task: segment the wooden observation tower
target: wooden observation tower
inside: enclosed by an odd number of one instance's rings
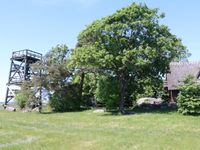
[[[26,49],[24,50],[16,51],[12,53],[11,63],[10,68],[9,76],[7,86],[7,88],[5,100],[5,105],[7,105],[15,96],[16,92],[20,90],[20,86],[21,86],[24,80],[31,80],[33,75],[38,73],[33,72],[30,67],[30,65],[42,59],[42,54],[35,52],[31,50]]]

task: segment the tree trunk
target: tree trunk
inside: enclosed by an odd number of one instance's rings
[[[120,101],[119,106],[119,110],[122,114],[126,113],[124,111],[125,95],[125,82],[124,75],[122,72],[119,76],[119,91]]]
[[[97,77],[96,73],[94,73],[95,83],[95,90],[97,87]],[[95,97],[96,96],[93,96],[94,100],[93,107],[95,107],[96,109],[97,105],[97,101]]]
[[[39,95],[40,93],[39,100],[39,111],[41,114],[42,110],[42,88],[40,86],[39,91]]]
[[[80,88],[80,94],[79,92],[80,96],[80,100],[82,100],[82,98],[83,86],[84,82],[85,74],[83,71],[81,75]]]

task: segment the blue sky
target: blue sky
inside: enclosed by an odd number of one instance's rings
[[[68,45],[69,48],[74,48],[78,34],[86,25],[95,20],[111,14],[117,10],[134,2],[141,2],[145,3],[152,8],[159,8],[160,12],[164,12],[167,16],[160,23],[168,25],[174,35],[175,34],[182,39],[184,44],[193,55],[189,59],[195,61],[200,60],[200,43],[199,39],[200,31],[200,21],[199,17],[200,11],[199,7],[200,5],[200,1],[194,0],[186,1],[188,0],[178,0],[171,2],[168,0],[139,0],[135,1],[131,0],[0,0],[0,67],[0,101],[4,101],[7,79],[8,81],[8,73],[10,65],[10,59],[12,51],[24,49],[31,49],[40,52],[44,54],[53,46],[64,43]]]

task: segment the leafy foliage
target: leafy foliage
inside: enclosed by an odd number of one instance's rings
[[[145,78],[147,79],[143,79],[139,81],[138,82],[139,87],[137,88],[136,97],[138,99],[144,97],[152,97],[156,98],[158,97],[162,97],[164,93],[163,86],[163,81],[161,79],[149,78]]]
[[[117,80],[114,78],[105,76],[101,76],[99,80],[98,81],[97,87],[95,92],[95,96],[98,102],[100,102],[104,104],[105,104],[106,108],[106,109],[110,110],[108,109],[116,109],[119,105],[119,95],[118,93],[119,89]]]
[[[84,79],[83,87],[82,92],[82,105],[86,107],[90,107],[91,106],[95,107],[97,103],[95,97],[95,91],[97,87],[98,78],[99,78],[98,74],[92,73],[86,73]]]
[[[28,93],[25,93],[21,92],[16,95],[15,100],[17,104],[20,108],[20,109],[24,109],[25,108],[29,95],[28,97]]]
[[[21,88],[20,92],[16,95],[15,99],[18,105],[21,109],[25,108],[29,108],[32,109],[41,105],[40,102],[40,98],[36,96],[38,95],[36,94],[37,92],[35,88],[31,88],[34,86],[32,86],[32,82],[30,81],[24,81],[21,87]]]
[[[63,64],[63,62],[67,60],[67,56],[68,56],[70,50],[68,48],[65,44],[59,44],[54,47],[52,47],[52,49],[47,53],[45,57],[47,59],[45,59],[49,65],[55,64],[59,65],[57,64]]]
[[[94,68],[97,70],[117,78],[119,90],[119,106],[121,113],[124,110],[125,100],[130,98],[135,91],[130,92],[128,88],[134,89],[135,84],[140,84],[138,81],[145,80],[148,78],[156,79],[160,81],[168,68],[170,62],[175,59],[179,60],[183,58],[187,57],[187,51],[178,38],[172,34],[167,26],[159,24],[159,20],[164,17],[163,13],[159,15],[157,9],[149,9],[146,5],[133,3],[132,5],[119,10],[110,16],[95,21],[86,27],[87,28],[80,33],[78,39],[77,48],[73,52],[72,59],[76,62],[75,67],[78,68]],[[137,83],[130,82],[131,80]],[[131,83],[133,83],[131,87]],[[136,85],[141,86],[143,85]]]
[[[72,111],[81,109],[80,108],[80,100],[78,99],[79,97],[79,89],[78,85],[72,84],[74,85],[70,85],[70,84],[66,86],[59,90],[57,90],[52,94],[50,95],[49,104],[52,110],[52,111],[59,112]]]
[[[45,56],[43,60],[39,63],[32,66],[36,69],[42,70],[41,73],[41,77],[35,76],[32,81],[35,86],[46,89],[46,92],[48,92],[49,100],[49,104],[53,111],[57,111],[60,112],[67,111],[76,110],[81,107],[80,106],[80,98],[78,89],[78,85],[73,83],[72,81],[73,77],[73,73],[68,67],[68,66],[70,51],[66,45],[56,45],[58,46],[52,48]]]
[[[196,80],[194,76],[189,75],[182,81],[182,85],[179,88],[180,92],[177,99],[178,101],[178,112],[179,112],[185,115],[188,114],[200,114],[200,85],[198,81]]]

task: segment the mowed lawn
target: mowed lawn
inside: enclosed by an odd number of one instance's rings
[[[190,116],[183,116],[175,112],[159,113],[136,113],[132,115],[127,115],[123,116],[119,115],[113,115],[109,113],[95,113],[91,110],[89,111],[66,113],[49,113],[44,114],[15,112],[6,112],[2,110],[0,112],[0,149],[5,150],[138,150],[200,150],[200,117]]]

